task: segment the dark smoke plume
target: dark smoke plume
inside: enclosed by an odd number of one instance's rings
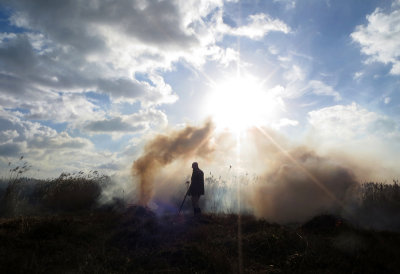
[[[178,131],[174,131],[167,135],[158,135],[146,144],[142,156],[135,160],[132,167],[132,174],[139,177],[139,203],[146,206],[152,197],[154,190],[153,182],[155,177],[161,168],[177,160],[186,159],[197,157],[201,157],[205,159],[209,158],[213,151],[214,150],[210,142],[210,138],[214,129],[213,123],[209,120],[201,127],[188,126],[183,129]]]

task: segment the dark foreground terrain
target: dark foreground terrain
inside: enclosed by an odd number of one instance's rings
[[[229,273],[244,272],[283,273],[294,272],[311,273],[400,273],[400,234],[392,232],[380,232],[357,229],[338,218],[331,216],[319,216],[300,226],[282,226],[255,219],[249,216],[242,216],[239,220],[237,215],[204,215],[198,219],[188,216],[172,216],[156,217],[152,212],[140,207],[131,207],[120,211],[106,210],[70,215],[6,218],[0,219],[0,273],[115,273],[168,272],[172,273],[187,272]],[[237,222],[241,223],[240,229]]]

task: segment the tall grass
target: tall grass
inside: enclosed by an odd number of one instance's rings
[[[22,176],[29,170],[29,164],[25,164],[10,168],[9,178],[0,180],[0,216],[5,216],[10,217],[24,215],[33,215],[62,212],[89,210],[98,206],[98,200],[105,188],[111,184],[111,180],[109,176],[101,174],[97,171],[91,171],[87,173],[82,171],[75,173],[63,173],[57,178],[42,180]]]
[[[367,182],[361,185],[359,192],[360,201],[359,205],[354,214],[354,219],[363,226],[376,229],[386,229],[400,231],[400,189],[398,180],[393,180],[393,184],[371,182]]]

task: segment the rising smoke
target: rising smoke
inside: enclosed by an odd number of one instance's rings
[[[214,130],[214,124],[210,121],[208,121],[201,127],[188,126],[181,130],[171,132],[167,135],[158,135],[145,145],[143,154],[138,159],[134,161],[132,168],[132,174],[139,177],[139,203],[143,205],[147,205],[154,194],[154,180],[161,168],[178,160],[200,157],[206,159],[210,158],[214,149],[210,142],[210,138]]]
[[[357,168],[360,164],[342,160],[338,153],[333,157],[323,157],[313,150],[311,146],[297,146],[293,145],[278,133],[267,129],[253,129],[246,132],[246,137],[241,140],[240,150],[232,141],[237,139],[229,133],[217,132],[211,121],[207,121],[204,125],[198,127],[190,126],[162,135],[156,136],[145,145],[143,153],[133,164],[132,173],[138,180],[139,203],[146,205],[153,200],[166,200],[176,198],[175,194],[170,191],[165,191],[166,186],[158,183],[163,179],[169,189],[174,183],[170,178],[177,177],[182,170],[180,162],[185,162],[185,169],[190,169],[188,164],[200,157],[203,161],[200,163],[206,175],[206,195],[203,199],[208,205],[213,204],[220,207],[207,206],[208,211],[227,212],[237,212],[244,208],[258,217],[282,223],[304,221],[318,214],[325,213],[346,213],[356,200],[354,193],[358,185]],[[245,173],[257,174],[257,181],[249,182],[249,177],[241,176]],[[219,167],[227,168],[230,173],[218,174]]]
[[[263,183],[256,186],[253,193],[252,198],[248,202],[252,204],[256,216],[263,217],[281,223],[305,221],[319,214],[325,213],[346,214],[346,210],[351,206],[354,201],[356,190],[359,185],[352,171],[329,159],[319,156],[308,148],[304,147],[298,147],[288,153],[280,153],[280,155],[275,155],[276,159],[275,165],[270,168],[262,178]]]

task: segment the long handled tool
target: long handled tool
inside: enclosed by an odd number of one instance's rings
[[[188,188],[183,200],[180,207],[178,214],[179,215],[181,211],[185,201],[190,189],[190,185],[189,188]],[[189,184],[188,180],[186,183],[187,184]]]

